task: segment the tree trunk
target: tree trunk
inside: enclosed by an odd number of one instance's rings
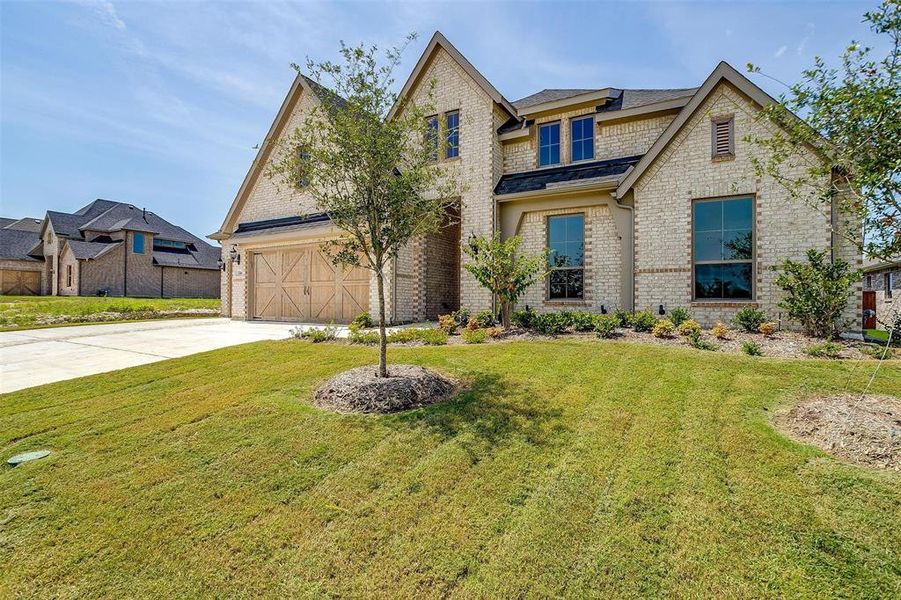
[[[512,304],[509,302],[501,300],[501,322],[504,329],[509,329],[511,326],[511,312]]]
[[[385,312],[384,276],[381,270],[376,271],[378,292],[379,312],[379,356],[378,377],[387,377],[386,354],[387,341],[386,337]]]

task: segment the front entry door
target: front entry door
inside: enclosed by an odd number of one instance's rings
[[[864,313],[863,329],[875,329],[877,325],[876,320],[876,302],[875,291],[863,291],[863,301],[862,305]]]

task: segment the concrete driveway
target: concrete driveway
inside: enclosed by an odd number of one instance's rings
[[[48,383],[150,363],[249,342],[287,338],[294,324],[233,321],[223,318],[204,318],[117,324],[76,326],[0,333],[0,394]]]

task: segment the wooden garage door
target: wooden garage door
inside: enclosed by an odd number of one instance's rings
[[[41,273],[33,271],[0,270],[0,295],[40,295],[40,285]]]
[[[369,310],[369,275],[367,270],[360,268],[344,269],[336,268],[315,244],[261,251],[252,253],[252,302],[254,319],[302,322],[348,322],[360,313]]]

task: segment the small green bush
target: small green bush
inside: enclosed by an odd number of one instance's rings
[[[487,331],[484,329],[477,329],[473,330],[467,329],[461,330],[461,336],[465,343],[470,344],[479,344],[484,343],[487,337]]]
[[[672,323],[677,328],[684,322],[692,319],[692,315],[686,308],[682,307],[675,307],[669,311],[669,319]]]
[[[370,332],[350,331],[348,337],[349,342],[353,344],[370,345],[377,345],[379,342],[379,332]]]
[[[595,317],[598,315],[585,311],[575,311],[569,314],[569,327],[578,332],[583,332],[592,331],[595,326]]]
[[[751,307],[746,307],[739,310],[733,317],[732,322],[740,329],[748,333],[757,333],[761,325],[768,321],[766,313],[762,310]]]
[[[689,319],[682,322],[677,328],[680,335],[687,336],[691,335],[695,332],[700,333],[701,329],[700,324],[696,321],[692,319]]]
[[[708,351],[717,351],[719,346],[709,341],[702,339],[700,331],[696,331],[688,336],[690,345],[697,349]]]
[[[544,335],[556,335],[564,332],[566,328],[566,317],[561,317],[560,313],[545,313],[537,316],[534,322],[533,328],[538,333]]]
[[[631,327],[631,319],[632,313],[627,310],[618,308],[614,310],[613,316],[617,319],[619,327]]]
[[[420,341],[429,345],[442,345],[447,343],[448,335],[440,329],[436,328],[419,328],[411,327],[398,330],[390,334],[387,339],[388,343],[406,343]]]
[[[652,332],[655,337],[662,338],[667,338],[672,337],[675,331],[675,328],[672,322],[667,319],[661,319],[656,322],[653,327]]]
[[[646,310],[633,313],[629,318],[629,324],[636,332],[648,332],[652,330],[657,320],[652,312]]]
[[[838,358],[842,349],[841,345],[832,341],[825,341],[808,347],[803,351],[811,357],[835,359]]]
[[[455,321],[458,327],[462,327],[466,325],[470,318],[470,312],[468,308],[462,307],[452,313]]]
[[[859,350],[863,353],[877,360],[884,360],[893,358],[894,352],[892,348],[884,345],[870,344],[864,344],[859,346]]]
[[[337,327],[332,325],[328,325],[323,328],[311,328],[304,330],[296,329],[291,332],[295,337],[309,341],[313,343],[318,343],[328,341],[335,340],[337,336]]]
[[[742,352],[750,356],[762,356],[763,354],[762,350],[757,342],[750,340],[743,342],[741,348]]]
[[[349,325],[349,329],[354,329],[358,330],[371,328],[375,325],[372,318],[368,312],[363,312],[356,316],[353,320]]]
[[[597,336],[601,338],[610,338],[614,337],[617,327],[620,326],[620,320],[614,315],[598,314],[594,316],[594,330]]]
[[[445,315],[439,315],[438,320],[438,325],[439,329],[443,330],[446,334],[451,335],[455,333],[457,326],[456,320],[453,315],[449,314]]]
[[[491,310],[483,310],[476,313],[472,318],[474,318],[480,328],[487,328],[492,326],[496,324],[496,319],[494,315]]]
[[[525,309],[512,312],[511,321],[514,326],[526,329],[530,329],[532,328],[537,317],[537,313],[527,305]]]

